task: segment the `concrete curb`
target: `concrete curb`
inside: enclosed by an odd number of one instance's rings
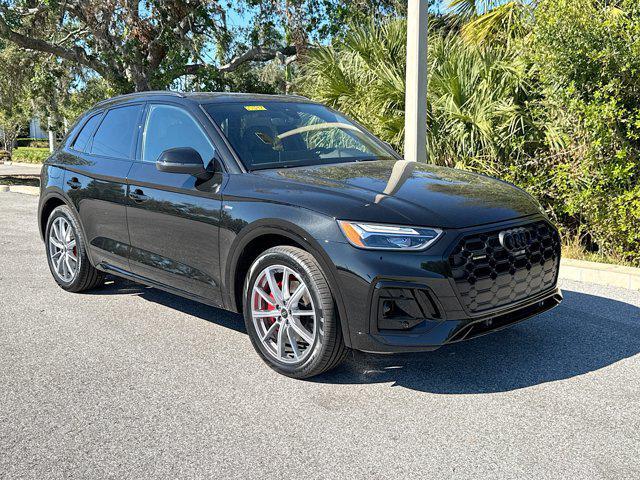
[[[28,168],[35,168],[42,167],[42,163],[38,163],[24,162],[13,161],[7,162],[5,160],[4,165],[11,166],[19,167],[21,166],[25,166]]]
[[[559,276],[560,279],[577,281],[607,286],[610,286],[640,291],[640,268],[622,266],[562,258]]]
[[[42,167],[42,164],[34,164],[17,162],[13,162],[10,164],[0,164],[0,178],[27,179],[39,179]]]
[[[10,186],[4,185],[0,185],[0,192],[8,192],[25,194],[35,196],[39,196],[40,191],[39,187],[31,186],[18,185]]]

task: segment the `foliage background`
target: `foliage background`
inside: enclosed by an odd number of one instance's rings
[[[496,176],[522,187],[538,198],[559,227],[571,252],[640,266],[640,2],[636,0],[430,0],[428,107],[428,162]],[[213,0],[75,1],[0,0],[0,127],[10,134],[8,145],[0,146],[9,150],[19,127],[33,114],[53,121],[60,131],[97,100],[136,89],[146,88],[303,94],[348,113],[401,152],[404,133],[406,0],[241,0],[231,3]],[[46,43],[43,49],[24,48],[35,40]]]
[[[429,162],[491,174],[523,187],[539,199],[550,216],[560,225],[566,243],[575,251],[594,252],[615,261],[640,265],[640,17],[640,1],[542,0],[538,2],[495,2],[482,6],[470,1],[453,1],[460,14],[433,18],[429,39],[428,130]],[[385,140],[402,150],[404,98],[404,70],[405,20],[390,18],[383,22],[366,22],[355,25],[329,45],[312,50],[302,69],[297,88],[305,94],[349,113]]]

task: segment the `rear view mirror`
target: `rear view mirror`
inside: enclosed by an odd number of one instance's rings
[[[166,150],[161,154],[156,162],[156,168],[160,171],[170,173],[178,173],[199,176],[206,173],[202,158],[196,150],[190,147],[180,147]]]

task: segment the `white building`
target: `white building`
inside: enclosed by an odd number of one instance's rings
[[[48,137],[47,131],[46,131],[41,128],[40,121],[37,117],[33,117],[30,121],[29,126],[29,138],[43,139],[47,139]]]

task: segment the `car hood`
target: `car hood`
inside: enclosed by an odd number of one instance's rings
[[[447,228],[461,228],[509,220],[541,212],[539,205],[530,195],[508,183],[478,174],[421,163],[398,160],[381,160],[376,161],[257,171],[256,174],[264,178],[264,188],[271,182],[287,182],[287,187],[282,190],[281,200],[308,208],[341,219],[440,227]]]

